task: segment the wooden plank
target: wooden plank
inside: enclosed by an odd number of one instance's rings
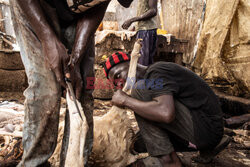
[[[203,0],[176,0],[178,1],[173,0],[169,0],[167,1],[163,0],[162,3],[164,26],[168,32],[168,33],[173,34],[177,38],[181,39],[185,39],[189,41],[186,51],[183,58],[185,63],[189,64],[191,60],[193,57],[193,50],[195,45],[197,41],[196,40],[197,35],[200,25],[200,19],[202,14],[203,4]]]

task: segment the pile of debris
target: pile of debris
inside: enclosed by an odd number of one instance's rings
[[[15,166],[21,159],[23,152],[21,141],[22,141],[23,120],[24,118],[24,106],[15,102],[12,102],[4,101],[0,103],[0,113],[1,111],[0,118],[0,166]]]

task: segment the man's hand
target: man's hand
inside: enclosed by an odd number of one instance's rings
[[[128,29],[133,22],[133,20],[132,19],[128,19],[130,20],[125,21],[122,26],[123,29]]]
[[[81,94],[83,87],[83,83],[80,71],[80,65],[78,64],[75,65],[69,64],[70,60],[70,56],[69,56],[65,47],[57,38],[58,37],[51,37],[50,40],[45,39],[47,40],[42,41],[42,43],[43,51],[47,60],[50,65],[51,70],[55,73],[57,81],[61,84],[62,87],[66,88],[67,86],[65,81],[65,77],[67,77],[72,83],[76,98],[79,99],[81,98]]]
[[[128,29],[133,22],[141,21],[145,21],[151,19],[151,18],[156,16],[157,14],[157,0],[148,0],[149,10],[146,11],[146,12],[139,16],[134,17],[124,22],[122,26],[123,29]]]
[[[69,56],[67,53],[67,51],[63,44],[55,37],[51,37],[51,38],[47,40],[43,40],[42,43],[43,52],[47,61],[50,65],[51,70],[55,73],[57,81],[65,88],[66,88],[65,78],[65,74],[69,72],[68,64],[69,60]]]
[[[125,102],[128,97],[129,97],[126,93],[121,90],[117,90],[114,94],[112,98],[112,101],[111,101],[113,105],[115,105],[119,107],[125,107]]]
[[[83,82],[80,70],[80,65],[73,65],[71,64],[69,68],[70,69],[70,73],[66,74],[66,77],[71,81],[75,94],[76,97],[79,101],[82,95],[83,86]]]

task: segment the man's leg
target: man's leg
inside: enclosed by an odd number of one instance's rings
[[[19,165],[20,166],[34,167],[43,164],[52,155],[57,143],[58,123],[59,119],[60,99],[61,94],[60,85],[57,83],[53,72],[49,70],[49,65],[45,61],[41,48],[41,44],[32,30],[21,9],[18,5],[15,0],[10,1],[13,22],[17,38],[21,51],[22,61],[23,61],[28,79],[29,87],[25,90],[24,94],[26,98],[25,103],[25,112],[23,136],[23,145],[24,151],[22,160]]]
[[[163,128],[169,131],[170,139],[171,140],[174,147],[177,151],[192,151],[197,150],[196,148],[194,135],[194,131],[192,118],[189,110],[181,103],[175,100],[176,116],[176,118],[171,124],[159,125]],[[214,149],[200,150],[200,156],[194,157],[193,156],[193,160],[194,160],[201,163],[207,163],[211,162],[213,158],[229,144],[231,140],[230,137],[224,136],[221,141]]]
[[[148,66],[153,63],[153,58],[156,53],[156,44],[157,36],[156,29],[152,29],[154,30],[141,30],[137,32],[137,39],[141,38],[142,39],[143,39],[142,43],[142,47],[140,51],[141,56],[138,61],[138,63],[143,65]]]
[[[168,124],[161,124],[157,123],[158,125],[159,126],[166,130],[169,136],[171,143],[172,143],[175,150],[174,152],[168,155],[161,156],[159,157],[162,163],[162,164],[166,164],[166,166],[181,166],[179,162],[180,162],[180,160],[175,151],[187,151],[192,151],[196,150],[194,135],[193,121],[192,120],[191,114],[188,108],[181,103],[179,101],[175,100],[175,113],[176,111],[175,119],[172,123]]]
[[[157,29],[152,29],[154,30],[150,30],[150,45],[151,43],[150,47],[149,62],[149,64],[153,64],[154,62],[154,56],[156,55],[157,51],[157,38],[158,40],[157,35]]]
[[[138,123],[140,130],[141,135],[146,145],[148,151],[152,153],[151,155],[163,155],[167,153],[169,153],[170,152],[165,150],[170,150],[172,151],[176,149],[181,150],[183,151],[192,149],[193,151],[195,148],[194,131],[192,118],[189,110],[181,103],[176,100],[175,101],[175,109],[176,113],[175,120],[171,123],[169,124],[159,123],[147,120],[143,118],[136,114],[136,119]],[[153,139],[158,139],[156,140]]]
[[[84,152],[84,160],[88,160],[89,155],[91,154],[93,143],[93,119],[94,99],[92,95],[93,91],[94,90],[88,90],[86,89],[87,81],[87,77],[94,77],[94,69],[95,49],[95,45],[94,36],[92,36],[88,44],[87,49],[84,54],[83,57],[80,67],[83,81],[83,88],[82,97],[80,101],[89,127],[86,138]],[[68,147],[70,128],[70,122],[68,113],[66,113],[65,124],[63,143],[60,158],[60,166],[64,166],[66,156]],[[72,50],[75,40],[76,26],[76,22],[72,22],[72,24],[64,29],[62,29],[65,42],[65,46],[67,46],[67,49]],[[84,162],[85,164],[88,162]]]
[[[136,120],[140,129],[140,133],[145,144],[147,149],[147,151],[150,155],[151,156],[155,157],[165,155],[167,155],[174,151],[174,149],[169,137],[165,130],[160,127],[156,126],[153,122],[145,119],[136,114],[135,113],[136,119]]]
[[[136,119],[138,123],[140,130],[141,135],[145,143],[147,150],[151,156],[155,157],[159,157],[163,163],[171,164],[172,163],[177,166],[181,164],[175,152],[177,149],[183,151],[193,149],[195,149],[194,140],[194,135],[193,124],[190,112],[184,105],[177,101],[175,101],[176,118],[173,123],[169,124],[162,124],[150,121],[143,118],[137,115],[136,114]],[[192,146],[194,148],[188,148]]]
[[[136,114],[136,119],[138,123],[140,130],[141,135],[144,142],[146,146],[146,148],[148,152],[151,157],[157,157],[162,165],[163,166],[167,164],[167,165],[174,166],[181,166],[181,163],[178,157],[175,152],[173,145],[167,132],[162,128],[154,124],[154,122],[150,121],[147,120],[137,115]],[[156,167],[160,166],[158,161],[157,163],[157,159],[153,158],[148,158],[144,160],[143,161],[145,166]]]
[[[94,99],[92,93],[93,93],[93,89],[86,89],[87,82],[87,78],[90,77],[94,77],[94,69],[95,49],[95,45],[94,36],[92,36],[90,41],[89,41],[87,49],[84,57],[81,63],[81,72],[84,83],[84,90],[83,95],[81,99],[81,103],[86,117],[88,123],[89,129],[87,133],[84,151],[84,159],[87,160],[91,153],[93,144],[93,117],[94,103]]]
[[[194,130],[192,117],[189,109],[181,103],[179,101],[175,100],[175,113],[176,111],[175,119],[172,123],[168,124],[158,123],[156,123],[156,125],[166,130],[167,131],[174,146],[175,147],[179,149],[177,150],[183,151],[191,149],[196,149],[194,135]]]

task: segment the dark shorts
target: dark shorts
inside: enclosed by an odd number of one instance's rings
[[[141,51],[140,50],[141,57],[139,59],[138,63],[143,65],[148,66],[153,63],[153,57],[155,56],[157,49],[157,29],[154,29],[150,30],[139,30],[137,33],[137,39],[139,38],[143,39]]]
[[[189,110],[181,103],[175,100],[175,109],[176,115],[175,119],[172,123],[168,124],[160,123],[153,122],[145,119],[136,114],[135,114],[140,130],[140,134],[145,144],[146,148],[148,152],[151,156],[158,156],[165,155],[169,154],[174,151],[190,151],[195,150],[194,130],[193,125],[192,117]]]

